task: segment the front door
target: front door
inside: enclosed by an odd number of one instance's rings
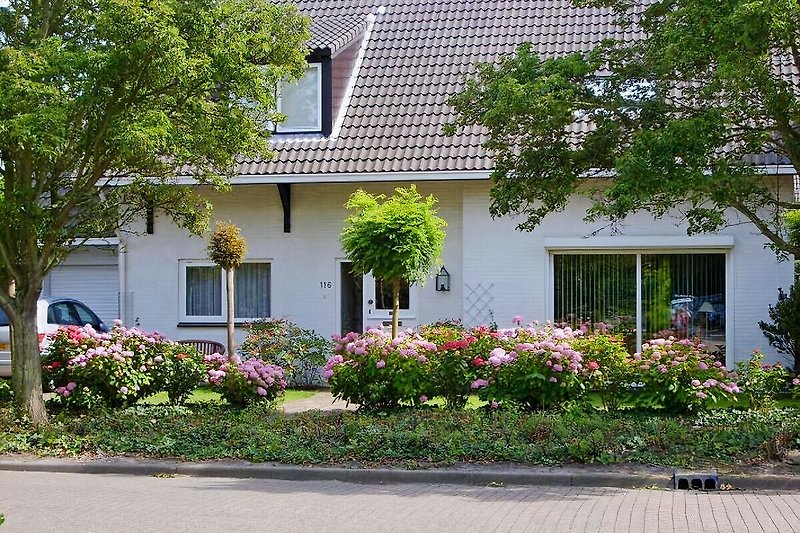
[[[348,261],[338,261],[339,277],[339,323],[340,334],[344,335],[352,331],[359,332],[363,332],[363,280],[361,276],[354,276],[351,270],[353,264]]]

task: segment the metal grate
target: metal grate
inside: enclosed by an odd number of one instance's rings
[[[490,322],[492,318],[491,304],[493,300],[493,296],[491,292],[493,288],[493,283],[485,285],[480,282],[474,285],[464,284],[465,294],[465,311],[466,325],[475,325],[486,324]]]

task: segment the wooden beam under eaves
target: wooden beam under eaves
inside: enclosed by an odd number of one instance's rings
[[[283,210],[284,220],[284,233],[291,233],[291,184],[287,183],[279,183],[277,186]]]

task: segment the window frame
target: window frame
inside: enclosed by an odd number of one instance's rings
[[[312,68],[317,70],[317,85],[318,105],[317,122],[316,127],[303,128],[293,127],[288,128],[281,123],[275,124],[274,133],[281,135],[296,133],[300,134],[315,133],[322,133],[324,125],[323,123],[324,117],[323,109],[325,102],[323,91],[323,80],[324,70],[322,62],[309,62],[306,69],[306,73]],[[289,115],[282,110],[282,87],[280,87],[276,103],[276,112]]]
[[[186,304],[187,289],[186,284],[187,279],[186,272],[188,267],[218,267],[213,261],[205,260],[187,259],[189,260],[179,260],[179,293],[178,297],[179,307],[178,311],[179,317],[179,325],[224,325],[227,320],[226,315],[227,311],[227,295],[225,287],[225,270],[221,269],[219,281],[221,288],[221,315],[187,315]],[[246,263],[269,264],[269,293],[268,293],[270,316],[272,316],[272,259],[264,259],[255,258],[242,261]],[[234,322],[238,324],[264,317],[242,317],[234,316]]]

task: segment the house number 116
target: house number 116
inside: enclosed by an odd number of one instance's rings
[[[319,284],[320,284],[320,288],[327,289],[331,289],[332,287],[332,281],[320,281]]]

